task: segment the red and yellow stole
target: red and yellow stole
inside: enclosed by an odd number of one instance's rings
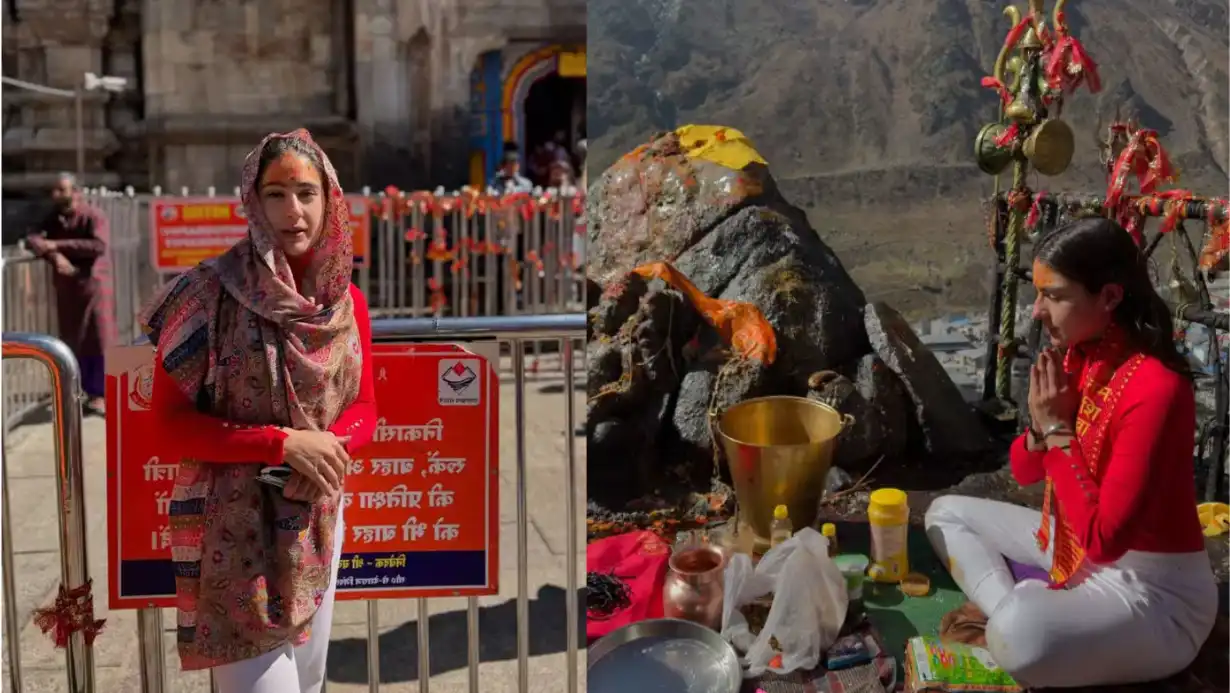
[[[1119,339],[1107,339],[1105,344],[1099,345],[1100,355],[1089,355],[1092,363],[1083,376],[1081,387],[1082,395],[1075,424],[1075,431],[1081,454],[1078,463],[1083,463],[1091,478],[1097,481],[1107,447],[1106,442],[1113,414],[1122,393],[1146,356],[1138,353],[1123,361]],[[1051,540],[1051,517],[1055,520],[1054,553],[1050,576],[1055,589],[1063,587],[1082,565],[1086,557],[1084,548],[1064,513],[1061,505],[1055,501],[1053,479],[1047,474],[1042,511],[1042,523],[1035,536],[1040,549],[1046,552]],[[1065,361],[1065,371],[1079,374],[1080,362],[1086,358],[1074,349],[1070,349]]]

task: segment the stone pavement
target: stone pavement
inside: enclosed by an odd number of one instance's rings
[[[563,378],[556,356],[543,356],[539,374],[527,374],[526,399],[529,531],[528,536],[528,590],[530,597],[530,689],[536,693],[565,692],[565,587],[566,583],[565,446],[569,439],[576,445],[578,588],[584,585],[585,438],[565,433]],[[43,423],[19,428],[5,444],[12,518],[24,688],[27,693],[67,691],[62,655],[31,621],[32,610],[48,603],[60,581],[51,424]],[[517,691],[516,596],[515,412],[511,370],[504,369],[501,382],[500,595],[480,599],[480,688],[485,693]],[[84,428],[90,559],[98,617],[108,620],[94,647],[98,693],[139,692],[136,611],[107,611],[105,472],[105,431],[102,419],[87,418]],[[468,692],[465,599],[432,600],[429,610],[430,691],[434,693]],[[414,600],[379,601],[381,692],[392,693],[418,691],[417,610]],[[327,693],[367,692],[367,602],[339,602],[335,611],[328,670]],[[174,611],[164,611],[168,693],[206,693],[210,688],[207,674],[180,672],[174,650]],[[578,361],[575,411],[578,425],[584,416],[583,372]],[[578,594],[578,634],[583,648],[584,630],[583,594]],[[578,655],[580,686],[584,690],[584,649]],[[2,690],[9,691],[6,652]]]

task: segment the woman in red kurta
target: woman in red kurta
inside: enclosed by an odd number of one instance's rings
[[[1047,484],[1042,512],[999,502],[956,496],[939,497],[927,511],[928,537],[968,597],[988,615],[987,646],[997,663],[1023,684],[1035,687],[1067,687],[1152,681],[1174,674],[1190,664],[1212,629],[1219,600],[1197,513],[1193,461],[1196,416],[1193,387],[1186,361],[1174,347],[1171,312],[1152,287],[1145,260],[1128,233],[1112,221],[1099,218],[1075,221],[1043,239],[1037,247],[1032,276],[1037,292],[1033,315],[1044,325],[1052,343],[1032,367],[1029,398],[1032,425],[1011,447],[1011,471],[1020,485]],[[1049,584],[1030,579],[1015,585],[1005,559],[1050,570]]]
[[[343,528],[341,494],[351,452],[370,440],[376,423],[368,310],[363,296],[350,282],[352,256],[349,211],[331,164],[306,131],[268,137],[245,161],[242,191],[250,235],[226,253],[191,270],[166,289],[142,320],[157,348],[153,407],[159,416],[158,436],[179,467],[170,507],[172,549],[178,605],[178,646],[183,669],[211,668],[221,693],[317,693],[322,689]]]

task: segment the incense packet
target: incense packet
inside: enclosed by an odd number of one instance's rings
[[[1005,672],[997,666],[986,649],[955,643],[941,642],[937,636],[915,636],[908,641],[905,656],[905,678],[906,692],[915,693],[1021,693],[1023,689]]]

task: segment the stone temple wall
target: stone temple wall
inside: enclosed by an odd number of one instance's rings
[[[528,42],[584,42],[585,0],[103,0],[15,0],[4,13],[5,75],[69,90],[79,86],[84,71],[128,77],[130,92],[120,97],[88,96],[86,106],[86,184],[201,191],[211,186],[224,193],[238,183],[240,159],[265,132],[308,126],[331,155],[345,186],[377,185],[430,186],[463,182],[467,170],[470,73],[482,53]],[[71,99],[32,96],[5,89],[5,190],[44,188],[57,171],[76,169],[75,115]]]

